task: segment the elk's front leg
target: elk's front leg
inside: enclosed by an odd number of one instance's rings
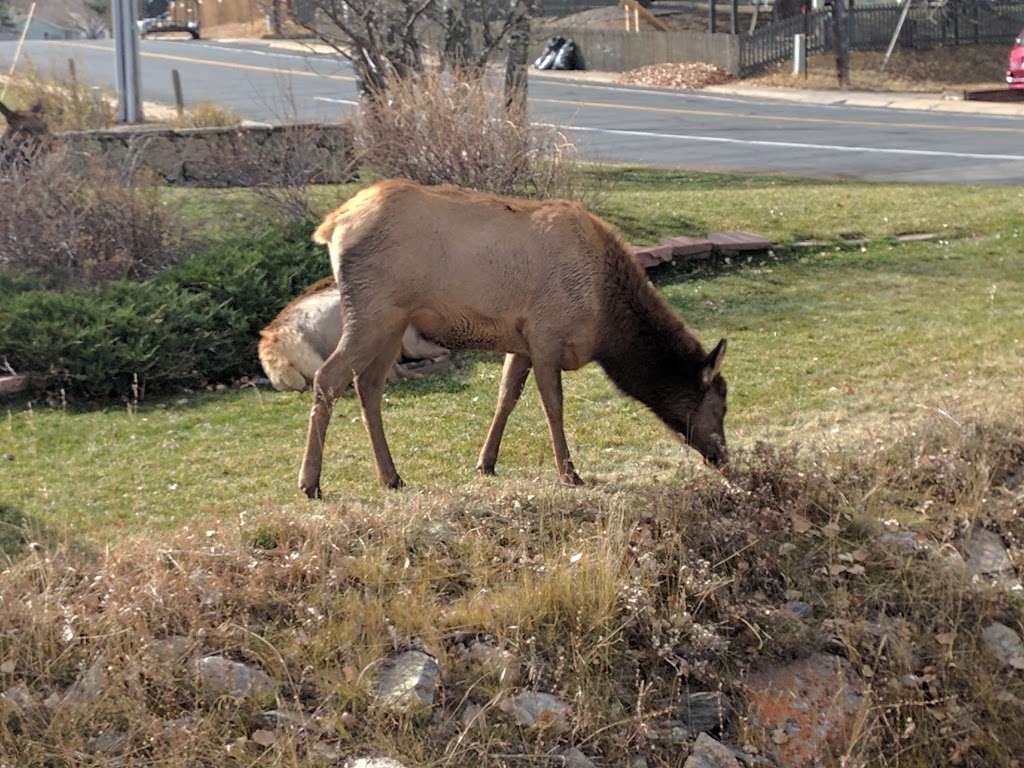
[[[393,489],[401,488],[404,484],[395,467],[384,433],[381,409],[382,399],[387,376],[400,352],[401,337],[397,336],[385,352],[376,358],[372,364],[355,379],[355,388],[360,398],[364,425],[370,438],[374,454],[378,478],[384,486]]]
[[[505,358],[497,403],[495,413],[477,463],[477,471],[484,475],[493,475],[501,442],[508,418],[515,407],[522,393],[531,365],[530,357],[509,352]]]
[[[534,356],[533,361],[536,381],[548,422],[556,466],[562,483],[575,486],[584,484],[571,462],[563,425],[563,401],[560,364],[557,360],[545,359],[543,361]]]

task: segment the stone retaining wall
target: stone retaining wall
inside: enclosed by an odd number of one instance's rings
[[[56,135],[72,155],[84,159],[101,155],[109,157],[120,167],[136,166],[151,170],[171,186],[226,187],[275,186],[293,183],[304,176],[310,183],[343,183],[352,179],[352,128],[344,124],[305,124],[284,126],[238,126],[227,128],[176,129],[146,127],[61,133]]]
[[[556,35],[574,39],[587,70],[623,72],[652,64],[672,62],[703,62],[714,65],[731,74],[738,76],[740,65],[739,36],[726,33],[712,33],[689,31],[666,31],[646,30],[638,32],[618,30],[578,28],[555,24],[534,27],[531,36],[530,56],[535,59],[543,50],[547,38]]]

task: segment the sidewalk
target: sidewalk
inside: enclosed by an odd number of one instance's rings
[[[810,90],[791,88],[774,88],[745,86],[733,83],[705,88],[700,92],[756,98],[780,100],[806,104],[852,106],[969,114],[1017,116],[1024,116],[1024,103],[998,103],[975,101],[965,101],[961,98],[951,98],[942,94],[884,92]]]

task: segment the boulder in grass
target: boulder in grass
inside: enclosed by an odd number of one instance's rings
[[[714,246],[717,251],[724,255],[735,255],[743,253],[766,252],[772,248],[772,242],[757,234],[743,231],[709,232],[708,239]]]
[[[708,238],[696,238],[685,236],[678,236],[664,240],[662,246],[672,246],[672,254],[674,258],[697,259],[705,259],[710,257],[714,250],[714,244]]]
[[[662,244],[663,245],[645,246],[633,246],[633,252],[641,267],[645,269],[649,269],[672,261],[674,251],[673,246]]]

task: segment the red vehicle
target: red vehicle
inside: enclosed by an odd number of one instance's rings
[[[1024,89],[1024,30],[1022,30],[1016,39],[1014,45],[1009,54],[1008,65],[1008,70],[1006,74],[1006,81],[1011,89]]]

